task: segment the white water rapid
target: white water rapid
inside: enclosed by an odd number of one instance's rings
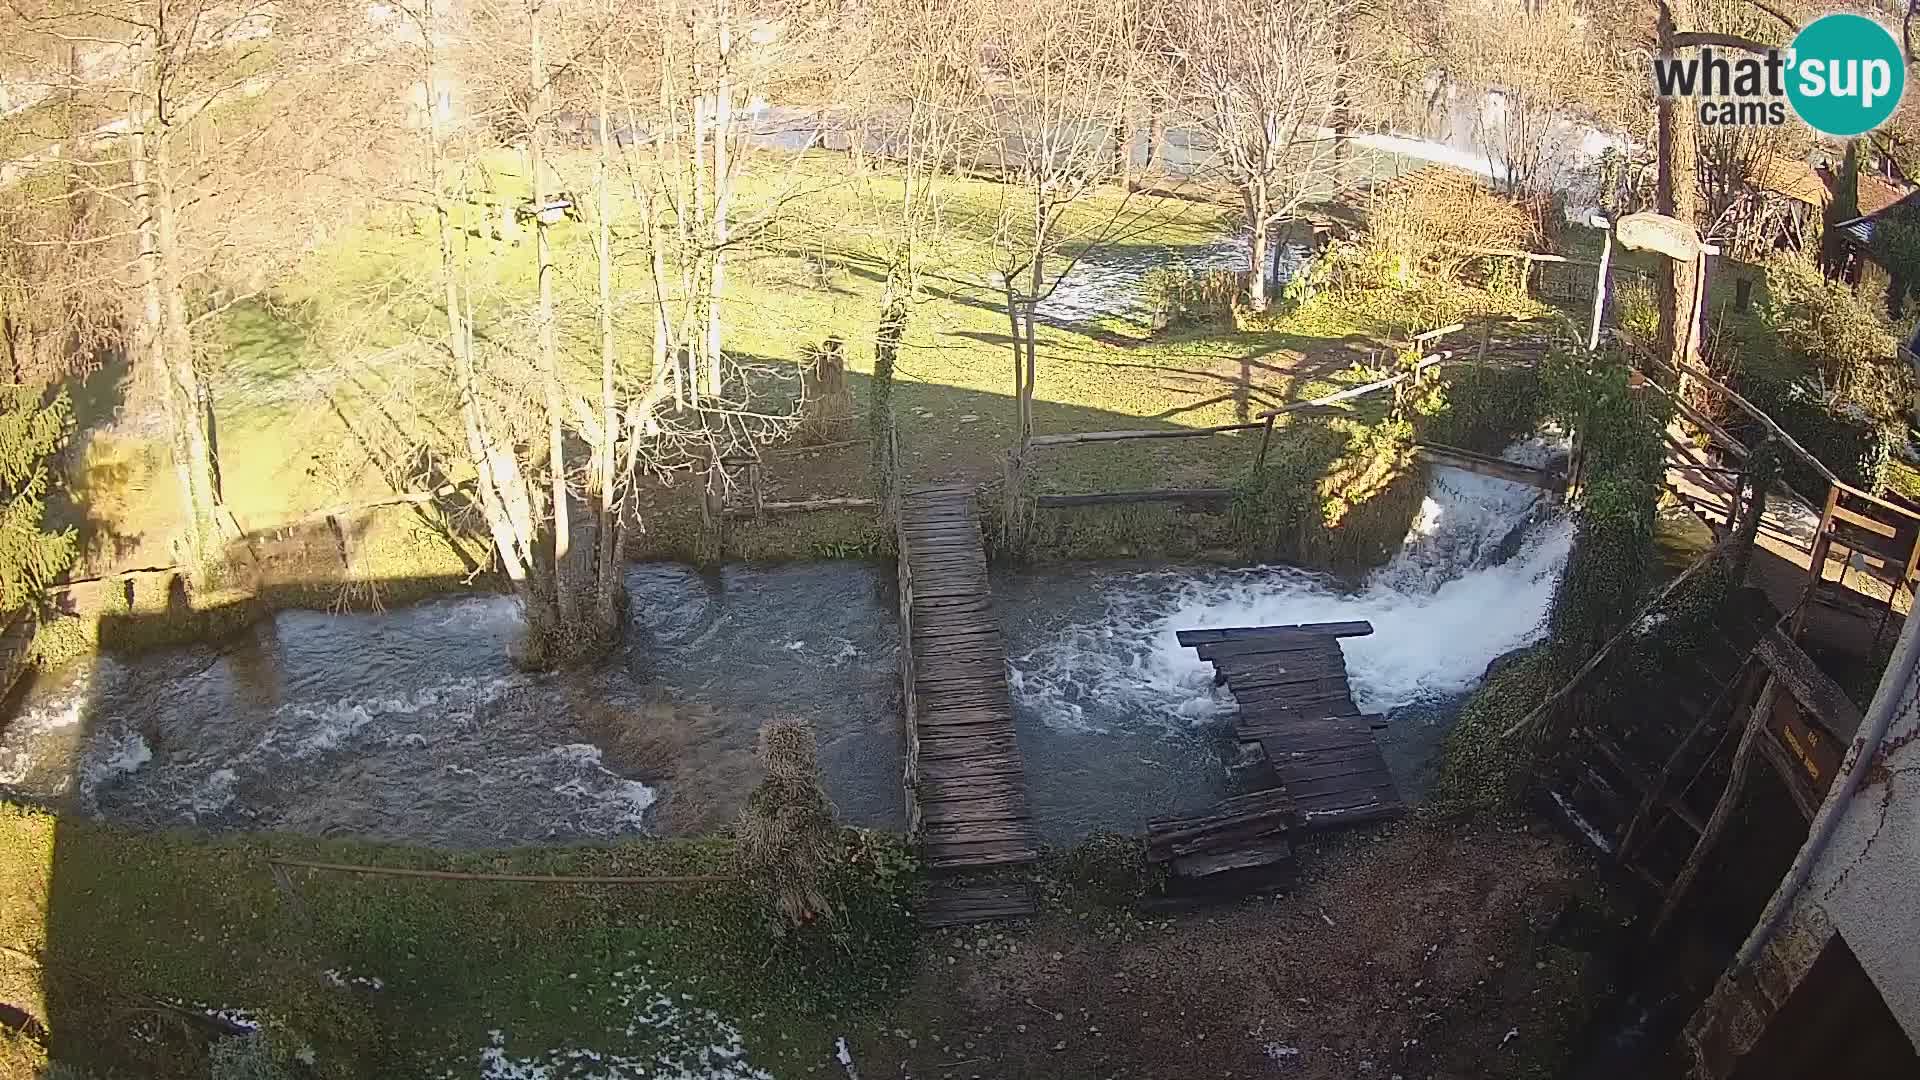
[[[1375,633],[1342,641],[1357,702],[1364,711],[1386,713],[1456,699],[1479,679],[1492,659],[1537,639],[1571,541],[1571,526],[1534,488],[1449,468],[1436,468],[1422,508],[1396,557],[1353,590],[1328,577],[1282,566],[1232,570],[1157,570],[1100,578],[1098,615],[1069,624],[1011,658],[1015,692],[1021,711],[1060,731],[1107,732],[1192,727],[1233,709],[1230,697],[1213,686],[1211,667],[1175,640],[1177,630],[1367,619]],[[1554,450],[1538,440],[1509,450],[1511,459],[1540,462]]]

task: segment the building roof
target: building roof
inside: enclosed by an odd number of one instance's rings
[[[1824,207],[1831,199],[1831,180],[1819,170],[1801,160],[1776,155],[1759,165],[1753,184],[1761,190],[1778,194],[1815,207]]]
[[[1857,178],[1857,202],[1862,215],[1872,215],[1877,214],[1902,201],[1909,196],[1911,189],[1900,185],[1894,181],[1876,174],[1862,171]]]
[[[1876,224],[1897,211],[1910,212],[1920,207],[1920,191],[1901,194],[1891,202],[1881,205],[1878,209],[1835,225],[1847,239],[1863,251],[1870,251]],[[1866,202],[1867,189],[1864,182],[1869,178],[1863,175],[1860,192],[1863,210]]]

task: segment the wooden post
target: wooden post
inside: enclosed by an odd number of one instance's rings
[[[1602,253],[1597,273],[1590,332],[1588,346],[1590,352],[1596,350],[1600,331],[1608,284],[1608,272],[1613,241],[1613,231],[1609,226],[1604,232]]]
[[[1668,790],[1677,778],[1681,765],[1696,742],[1707,730],[1724,705],[1731,701],[1736,710],[1743,683],[1749,682],[1749,674],[1756,660],[1751,653],[1733,678],[1724,685],[1713,701],[1698,717],[1685,736],[1668,757],[1653,784],[1643,796],[1640,806],[1624,831],[1615,853],[1616,860],[1624,866],[1645,838],[1656,808],[1666,801]]]
[[[1531,295],[1530,289],[1531,269],[1534,261],[1529,257],[1522,256],[1521,278],[1520,282],[1522,297]]]
[[[1477,354],[1477,361],[1482,364],[1486,363],[1490,345],[1492,319],[1484,316],[1481,321],[1481,328]]]
[[[756,520],[764,516],[765,506],[764,492],[762,481],[762,464],[758,461],[754,461],[747,466],[749,483],[754,505],[754,515]]]
[[[1267,457],[1274,428],[1276,417],[1274,413],[1269,412],[1265,417],[1262,436],[1256,460],[1256,468],[1263,468]],[[1920,547],[1916,547],[1916,552],[1920,552]]]
[[[1672,917],[1737,806],[1758,740],[1763,737],[1767,722],[1778,694],[1779,680],[1770,671],[1757,702],[1749,717],[1732,761],[1729,779],[1701,835],[1671,887],[1651,928],[1650,937],[1658,935]]]
[[[1823,577],[1824,567],[1831,545],[1832,520],[1839,496],[1839,488],[1830,484],[1828,494],[1816,534],[1811,554],[1807,586],[1794,610],[1789,636],[1797,641],[1803,628],[1807,609],[1812,602]]]

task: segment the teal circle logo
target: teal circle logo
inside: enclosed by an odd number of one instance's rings
[[[1788,56],[1787,96],[1796,113],[1815,130],[1832,136],[1847,137],[1863,134],[1887,120],[1899,103],[1904,89],[1905,65],[1900,46],[1889,31],[1871,19],[1855,14],[1828,14],[1810,23],[1794,37]]]

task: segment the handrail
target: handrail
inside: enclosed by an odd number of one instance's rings
[[[1808,451],[1762,410],[1706,372],[1690,365],[1674,365],[1651,357],[1653,363],[1677,375],[1694,377],[1727,396],[1737,407],[1764,426],[1830,483],[1839,483],[1839,476]]]

